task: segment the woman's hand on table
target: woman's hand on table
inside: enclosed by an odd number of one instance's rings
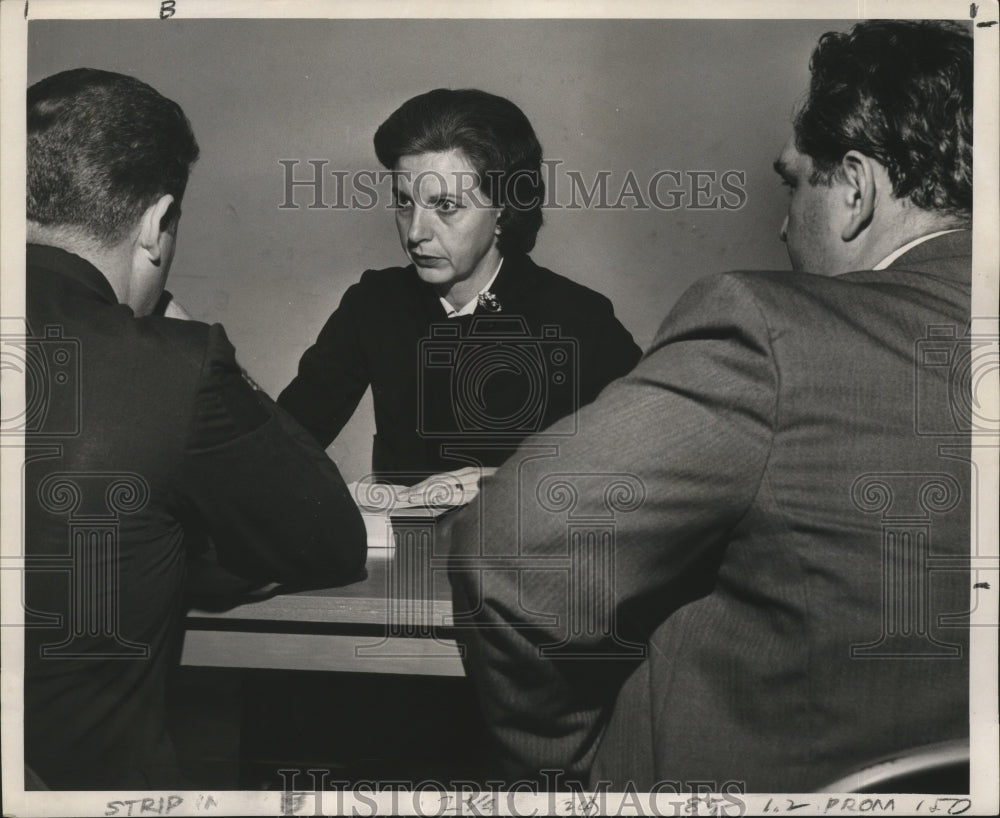
[[[398,487],[397,492],[397,500],[414,506],[460,506],[468,503],[478,494],[480,480],[495,473],[497,468],[469,466],[461,469],[436,474],[410,487]]]

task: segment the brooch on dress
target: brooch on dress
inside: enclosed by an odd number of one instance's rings
[[[486,312],[496,313],[502,311],[502,307],[495,294],[487,290],[479,294],[477,298],[478,303]]]

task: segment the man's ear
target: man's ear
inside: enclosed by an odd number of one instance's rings
[[[148,207],[141,218],[138,239],[138,249],[147,256],[149,262],[156,266],[160,264],[167,248],[164,241],[165,235],[173,228],[173,219],[166,218],[174,205],[174,197],[170,194],[164,194]]]
[[[877,195],[876,175],[874,161],[869,157],[853,149],[844,155],[838,173],[842,186],[843,203],[848,208],[848,216],[840,237],[845,241],[852,241],[866,228],[871,221],[875,210]]]

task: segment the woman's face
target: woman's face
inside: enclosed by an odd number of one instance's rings
[[[501,258],[496,246],[499,208],[490,206],[486,196],[476,185],[476,172],[460,150],[402,156],[394,169],[393,190],[396,207],[396,222],[402,247],[415,266],[420,278],[434,286],[438,294],[458,307],[475,297],[496,270]]]

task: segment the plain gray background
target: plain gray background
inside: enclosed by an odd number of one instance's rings
[[[378,170],[371,140],[377,126],[405,99],[436,87],[475,87],[508,97],[530,118],[549,160],[557,161],[558,199],[570,200],[567,170],[578,172],[589,186],[605,170],[611,202],[616,199],[630,170],[643,187],[659,170],[745,172],[746,205],[736,210],[639,208],[628,198],[624,209],[549,209],[533,257],[540,264],[607,294],[621,320],[644,349],[676,299],[696,278],[729,269],[790,269],[779,233],[787,195],[770,167],[791,129],[792,116],[808,85],[808,56],[823,31],[849,28],[852,21],[460,20],[156,20],[152,21],[36,21],[29,23],[29,83],[61,70],[84,65],[133,74],[183,106],[203,150],[185,197],[177,252],[168,287],[196,319],[223,322],[247,371],[273,396],[291,380],[299,358],[363,269],[406,264],[385,198],[375,208],[311,209],[312,193],[300,188],[294,193],[299,209],[279,209],[285,197],[283,159],[299,160],[297,178],[311,177],[310,159],[327,161],[326,171]],[[368,473],[374,427],[369,395],[330,450],[348,481]],[[329,175],[324,194],[328,204],[336,200],[335,180]],[[666,178],[660,188],[663,200],[672,181]]]

